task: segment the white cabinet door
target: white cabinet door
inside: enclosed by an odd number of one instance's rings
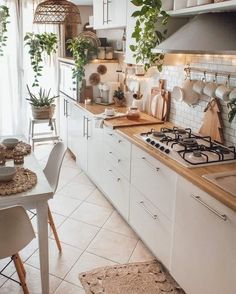
[[[114,28],[125,27],[126,25],[126,6],[127,1],[125,0],[94,0],[93,3],[94,29],[110,29]]]
[[[102,176],[102,172],[103,144],[103,129],[99,128],[96,128],[95,123],[96,120],[92,117],[89,117],[88,126],[88,174],[91,178],[96,184],[97,186],[101,187]]]
[[[66,112],[67,106],[67,100],[66,96],[61,93],[60,92],[59,111],[59,118],[60,116],[59,125],[59,131],[61,140],[63,141],[66,146],[67,146],[68,142],[68,138],[67,121],[67,116]]]
[[[174,238],[171,271],[172,275],[188,294],[197,294],[201,293],[208,294],[236,294],[236,213],[223,205],[219,202],[184,179],[179,177],[178,181],[177,190],[175,221]]]
[[[170,267],[171,246],[172,234],[172,223],[147,199],[137,190],[131,185],[130,202],[130,210],[129,223],[152,251],[156,256],[169,270]]]

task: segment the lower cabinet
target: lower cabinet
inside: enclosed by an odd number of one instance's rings
[[[129,223],[161,262],[169,269],[170,267],[171,248],[172,232],[172,223],[162,214],[160,210],[155,207],[148,199],[132,186],[131,185],[130,202],[130,210]]]
[[[208,294],[236,294],[236,216],[234,212],[183,178],[179,177],[177,187],[177,193],[175,215],[175,220],[174,237],[172,258],[171,273],[188,294],[197,294],[201,293]]]

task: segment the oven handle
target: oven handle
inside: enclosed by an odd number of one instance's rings
[[[143,156],[142,158],[146,163],[148,165],[152,168],[156,170],[157,172],[161,169],[158,167],[156,167],[146,159],[147,158]]]
[[[201,199],[201,197],[197,195],[193,195],[192,193],[191,197],[204,206],[210,211],[216,215],[220,218],[225,221],[227,221],[228,218],[227,217],[225,214],[222,214],[217,211],[213,208],[211,207]]]

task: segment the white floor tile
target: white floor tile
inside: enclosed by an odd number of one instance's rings
[[[73,177],[73,182],[75,182],[79,184],[85,185],[89,185],[93,187],[94,187],[94,184],[93,183],[88,177],[85,173],[82,173],[78,175],[74,178]]]
[[[143,243],[142,241],[139,241],[133,253],[130,258],[129,262],[144,262],[149,261],[155,259],[155,258],[151,252],[149,250]]]
[[[111,204],[105,197],[98,189],[95,189],[89,196],[86,200],[87,202],[91,203],[104,207],[109,208],[113,208],[113,206]]]
[[[70,217],[77,220],[82,221],[86,223],[101,227],[102,227],[112,213],[113,209],[111,208],[102,207],[97,205],[86,202],[83,202],[73,213]]]
[[[63,188],[59,190],[59,192],[61,195],[65,195],[68,197],[75,199],[81,200],[85,200],[92,192],[95,188],[94,186],[89,185],[85,184],[81,184],[73,181],[68,182]]]
[[[62,250],[61,255],[57,248],[55,240],[49,239],[49,272],[53,275],[63,279],[78,259],[82,253],[82,250],[76,248],[62,243]],[[25,262],[28,264],[39,269],[40,268],[39,259],[39,252],[38,250]]]
[[[118,263],[127,263],[137,243],[137,239],[130,238],[120,234],[103,229],[102,229],[94,239],[89,246],[86,251],[111,260]]]
[[[37,269],[28,265],[25,265],[26,275],[26,280],[29,291],[30,294],[42,294],[41,289],[40,271]],[[8,280],[0,289],[0,293],[3,294],[24,294],[20,285],[12,281]],[[58,278],[51,275],[50,276],[50,293],[54,293],[56,289],[62,281],[62,280]],[[18,280],[18,277],[16,273],[12,277]]]
[[[103,227],[104,228],[124,235],[128,237],[133,238],[138,240],[138,238],[134,231],[131,228],[126,222],[118,213],[117,211],[114,211],[110,218],[107,221]]]
[[[63,281],[55,292],[55,294],[85,294],[85,291],[80,287],[74,285],[70,283]]]
[[[117,264],[109,260],[95,255],[87,252],[84,252],[67,275],[65,278],[65,280],[78,286],[82,286],[79,279],[79,273],[80,273],[94,269],[99,267],[110,266]]]
[[[66,218],[67,217],[56,213],[52,213],[53,218],[56,228],[58,228],[65,220]],[[35,216],[32,220],[31,218],[31,222],[33,226],[34,230],[37,234],[38,230],[37,225],[37,216]],[[49,237],[52,233],[52,231],[50,225],[48,227]]]
[[[59,182],[58,186],[58,190],[60,189],[70,181],[77,175],[80,174],[80,170],[78,168],[74,168],[65,166],[62,166],[60,174]]]
[[[88,224],[71,219],[67,219],[61,226],[58,230],[59,237],[61,241],[65,243],[76,247],[82,250],[86,249],[89,244],[98,232],[99,228]]]
[[[57,192],[53,199],[49,201],[49,206],[51,210],[53,213],[57,213],[63,216],[68,216],[74,211],[78,208],[82,201],[77,199],[73,199],[67,196],[68,195],[63,195]]]

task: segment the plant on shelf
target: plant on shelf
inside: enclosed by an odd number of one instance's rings
[[[113,98],[114,101],[117,106],[124,106],[125,104],[125,96],[124,91],[120,88],[122,87],[118,87],[118,89],[114,91]]]
[[[232,123],[232,122],[236,115],[236,98],[232,99],[229,103],[228,101],[227,106],[229,108],[228,117],[230,123]]]
[[[72,54],[73,58],[75,62],[75,66],[73,69],[73,78],[76,78],[79,83],[81,83],[85,75],[85,66],[88,62],[89,61],[88,56],[88,51],[94,48],[91,44],[91,43],[87,38],[81,37],[77,37],[75,38],[67,40],[68,48]]]
[[[34,81],[32,85],[33,87],[38,86],[39,86],[39,77],[42,76],[43,67],[42,62],[43,64],[43,57],[46,56],[52,57],[50,56],[54,53],[56,53],[58,40],[57,39],[57,35],[53,33],[48,33],[36,34],[27,32],[25,36],[24,41],[26,42],[25,45],[29,46],[29,52],[31,63],[32,68],[34,72]]]
[[[56,98],[60,97],[58,96],[50,96],[50,94],[51,88],[49,91],[43,90],[41,87],[37,96],[30,91],[28,84],[27,89],[29,94],[29,98],[25,99],[28,100],[31,106],[33,118],[38,119],[51,119],[53,116],[55,109],[55,105],[54,103]]]
[[[3,47],[6,46],[7,38],[8,40],[7,31],[7,26],[10,22],[9,23],[8,19],[10,16],[9,12],[9,8],[4,5],[0,5],[0,56],[3,56]]]
[[[165,39],[165,36],[167,32],[166,27],[168,20],[168,15],[162,8],[162,0],[132,0],[131,3],[138,7],[138,10],[133,13],[132,17],[136,18],[136,22],[132,38],[134,38],[136,43],[135,45],[129,45],[137,64],[142,63],[144,66],[145,71],[152,66],[157,66],[158,70],[161,71],[164,59],[164,55],[160,53],[153,53],[152,50]],[[160,23],[160,29],[157,29],[157,23]]]

